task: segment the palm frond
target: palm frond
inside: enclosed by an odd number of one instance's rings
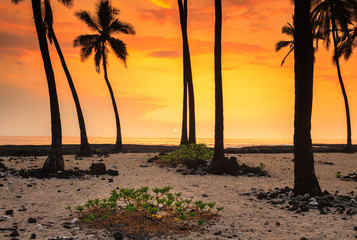
[[[57,0],[60,2],[64,5],[69,8],[73,6],[73,0]]]
[[[126,48],[126,44],[122,41],[118,39],[112,37],[109,39],[109,43],[113,51],[118,58],[122,60],[126,68],[126,59],[128,55]]]
[[[11,0],[12,3],[17,4],[25,0]]]
[[[289,36],[293,36],[294,34],[294,28],[291,23],[287,23],[287,25],[284,25],[282,28],[282,33],[287,35]]]
[[[91,44],[96,44],[101,41],[99,40],[100,36],[101,35],[95,34],[88,34],[86,35],[81,35],[76,37],[73,42],[73,46],[76,47],[83,46],[87,46]]]
[[[97,47],[95,50],[94,60],[95,68],[97,73],[100,73],[100,69],[102,57],[102,49],[101,47]]]
[[[119,15],[120,10],[112,6],[109,0],[102,0],[97,4],[96,9],[96,15],[98,19],[98,22],[101,27],[103,30],[108,28],[117,15]]]
[[[109,33],[121,33],[134,35],[136,34],[134,28],[131,24],[119,21],[118,19],[115,19],[111,24],[109,27]]]
[[[279,41],[276,43],[275,50],[277,52],[281,50],[281,49],[286,47],[290,45],[292,45],[295,43],[292,41]]]
[[[291,46],[290,50],[289,51],[284,58],[281,63],[281,66],[284,66],[282,65],[286,62],[285,61],[290,54],[290,53],[294,51],[294,46]]]
[[[99,31],[100,29],[96,20],[92,16],[91,18],[91,14],[86,11],[79,11],[75,13],[75,16],[79,18],[82,21],[86,23],[89,28],[95,31]]]

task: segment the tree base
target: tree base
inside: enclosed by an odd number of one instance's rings
[[[64,162],[62,154],[60,151],[56,151],[52,150],[51,151],[43,166],[43,171],[48,172],[52,172],[63,171],[64,169]]]
[[[239,166],[237,160],[234,158],[230,158],[224,157],[226,158],[219,159],[217,160],[212,162],[209,166],[207,170],[208,173],[213,174],[219,175],[226,174],[234,175],[235,174],[239,171]]]
[[[115,144],[114,149],[113,148],[112,153],[119,153],[123,152],[123,149],[122,144]]]
[[[78,154],[76,155],[79,157],[91,157],[92,155],[92,151],[90,145],[87,143],[83,144],[80,145],[80,150]]]
[[[344,150],[345,153],[354,153],[354,152],[352,144],[347,144]]]

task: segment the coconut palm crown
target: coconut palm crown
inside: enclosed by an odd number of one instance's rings
[[[96,70],[99,74],[102,65],[104,72],[105,81],[109,90],[115,115],[117,132],[116,141],[113,152],[118,152],[122,151],[122,143],[119,116],[116,103],[112,88],[108,78],[107,69],[108,62],[107,60],[109,51],[108,46],[109,45],[113,51],[116,57],[121,59],[126,68],[126,60],[128,55],[125,43],[119,39],[112,36],[115,34],[129,34],[134,35],[135,33],[133,26],[127,23],[120,21],[117,17],[119,14],[119,9],[112,6],[109,0],[100,0],[96,6],[95,15],[94,17],[88,11],[80,11],[75,13],[76,16],[88,26],[91,30],[96,32],[96,34],[91,34],[81,35],[75,38],[74,43],[74,47],[81,47],[80,54],[81,60],[83,61],[89,58],[94,52],[94,61]]]

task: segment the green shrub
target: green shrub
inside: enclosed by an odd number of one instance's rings
[[[213,157],[213,150],[209,149],[205,144],[191,144],[187,145],[180,145],[179,149],[161,156],[158,158],[162,161],[160,162],[165,162],[171,164],[177,164],[175,165],[182,164],[188,160],[203,161],[207,161],[212,159]]]

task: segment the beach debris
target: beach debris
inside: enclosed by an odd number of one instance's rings
[[[95,175],[105,175],[106,173],[106,165],[103,163],[92,163],[90,167],[90,174]]]

